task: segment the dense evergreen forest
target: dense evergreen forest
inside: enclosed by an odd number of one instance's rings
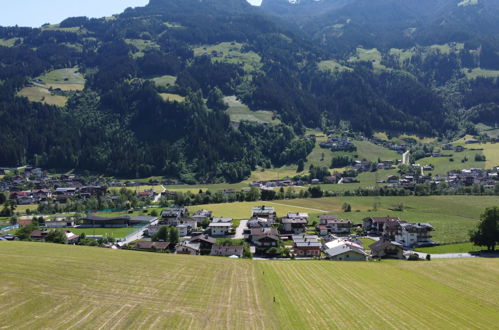
[[[91,19],[84,17],[69,18],[55,26],[49,25],[38,28],[0,27],[0,166],[14,166],[28,163],[49,168],[85,170],[125,177],[163,175],[189,183],[198,182],[240,181],[258,166],[266,167],[303,162],[314,146],[313,139],[304,137],[305,128],[328,128],[347,122],[352,129],[370,135],[376,131],[448,137],[464,132],[473,133],[478,122],[493,126],[499,124],[499,82],[492,75],[472,76],[477,69],[493,73],[499,69],[499,4],[491,0],[468,1],[446,0],[345,0],[299,1],[292,5],[286,0],[264,0],[262,7],[252,7],[244,0],[151,0],[147,7],[131,9],[111,18]],[[66,98],[64,104],[52,105],[48,102],[31,102],[19,92],[37,82],[37,77],[53,70],[74,67],[85,77],[84,88],[72,90],[50,89],[50,93]],[[273,111],[280,124],[244,123],[231,123],[223,98],[233,94],[253,109]],[[165,85],[154,81],[161,76],[172,77],[175,82]],[[237,50],[207,50],[225,44]],[[171,100],[160,95],[173,94],[182,99]]]

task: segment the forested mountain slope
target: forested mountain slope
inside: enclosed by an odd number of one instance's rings
[[[499,67],[497,4],[486,0],[458,5],[458,0],[381,0],[377,1],[347,0],[301,1],[293,5],[283,0],[264,0],[262,7],[252,7],[244,0],[151,0],[149,6],[127,10],[121,15],[101,19],[69,18],[58,24],[39,28],[1,27],[0,33],[0,166],[13,166],[27,163],[52,168],[87,170],[121,176],[163,175],[189,182],[239,181],[257,166],[283,165],[304,160],[315,142],[303,137],[305,127],[325,128],[348,122],[352,129],[368,135],[378,130],[442,136],[473,129],[473,122],[497,123],[499,98],[494,73]],[[282,124],[231,123],[222,98],[233,94],[255,110],[270,110]],[[57,76],[70,70],[73,76]],[[491,78],[477,78],[484,72]]]

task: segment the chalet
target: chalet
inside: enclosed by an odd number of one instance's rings
[[[200,253],[200,243],[195,243],[188,241],[182,241],[182,242],[176,245],[176,253],[178,254],[182,254],[199,255]]]
[[[392,184],[396,184],[399,183],[399,177],[395,175],[390,175],[392,176],[388,176],[387,180],[386,178],[386,183]]]
[[[318,236],[314,235],[306,235],[292,235],[293,243],[293,250],[295,254],[299,257],[320,257],[322,244],[319,241]]]
[[[79,240],[79,236],[69,231],[66,231],[65,234],[67,241],[68,244],[77,244]]]
[[[395,236],[395,241],[401,244],[405,247],[423,246],[434,245],[434,243],[431,238],[430,232],[434,230],[434,229],[430,224],[426,223],[401,223]]]
[[[200,235],[192,237],[190,240],[191,243],[199,243],[200,245],[201,252],[203,252],[203,250],[207,250],[211,251],[212,246],[215,244],[216,240],[212,237],[202,234],[204,235]]]
[[[309,216],[309,214],[307,213],[300,213],[296,212],[298,213],[288,213],[287,216],[289,218],[304,218],[308,220]]]
[[[231,224],[233,220],[233,218],[215,217],[217,218],[213,218],[212,223],[226,223]]]
[[[352,223],[348,220],[332,220],[334,221],[329,221],[327,226],[332,234],[349,234],[351,230]]]
[[[236,256],[242,259],[244,248],[242,245],[233,246],[231,245],[213,245],[211,249],[211,251],[210,255],[213,256],[222,256],[227,257]]]
[[[169,250],[171,243],[169,242],[159,242],[143,241],[139,241],[141,242],[137,242],[134,248],[134,249],[138,250],[153,251],[159,251],[163,252]]]
[[[363,229],[366,234],[371,235],[376,235],[380,236],[383,235],[388,234],[385,228],[388,229],[389,224],[397,224],[401,222],[400,218],[386,217],[370,217],[363,220]]]
[[[31,239],[34,241],[45,241],[46,238],[49,232],[50,231],[44,230],[33,230],[31,234]]]
[[[275,209],[274,207],[266,206],[257,206],[252,208],[252,218],[259,218],[272,219],[276,218],[276,214]]]
[[[403,252],[403,248],[402,244],[388,240],[390,239],[381,238],[381,239],[370,245],[369,246],[373,258],[384,258],[401,259],[405,259]]]
[[[367,259],[367,255],[365,251],[362,246],[354,242],[348,240],[342,239],[337,239],[324,244],[324,250],[327,259],[333,260],[346,261],[364,261]]]
[[[68,187],[70,188],[56,188],[55,192],[54,190],[54,195],[59,196],[63,195],[64,196],[73,196],[76,194],[77,188],[73,187]]]
[[[177,221],[177,225],[175,226],[183,225],[187,226],[189,231],[196,230],[197,228],[197,221],[194,219],[190,217],[186,217],[188,218],[183,218]]]
[[[206,220],[210,220],[212,217],[212,211],[210,211],[202,209],[203,210],[198,210],[191,218],[195,220],[199,224]]]
[[[228,235],[231,231],[232,227],[232,223],[230,222],[213,222],[209,224],[209,228],[212,236],[223,236]]]
[[[307,218],[303,217],[296,217],[298,216],[290,217],[289,216],[281,219],[282,227],[282,231],[286,233],[291,233],[298,234],[302,233],[306,231],[306,226],[308,222]]]
[[[279,243],[279,236],[278,232],[276,228],[255,228],[251,229],[249,238],[252,243],[256,246],[257,251],[263,252],[261,250],[266,250],[272,247],[277,247]]]
[[[51,192],[47,189],[35,189],[37,190],[32,190],[31,193],[34,199],[39,201],[41,200],[45,200],[52,197],[52,196]]]
[[[189,215],[188,211],[186,208],[182,208],[174,207],[175,208],[171,208],[163,210],[161,214],[162,219],[168,224],[174,226],[178,225],[177,224],[178,220]]]
[[[261,218],[251,218],[253,219],[249,219],[247,223],[248,228],[267,228],[271,227],[275,223],[273,219]]]
[[[466,141],[465,139],[465,144],[476,144],[480,143],[480,141],[476,139],[467,139]]]
[[[326,225],[326,227],[329,223],[330,222],[339,220],[337,219],[339,218],[335,215],[320,215],[319,217],[320,225]]]

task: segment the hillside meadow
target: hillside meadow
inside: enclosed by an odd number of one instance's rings
[[[415,262],[401,261],[361,262],[299,261],[267,261],[233,260],[225,258],[171,255],[25,242],[0,242],[0,318],[3,328],[30,329],[46,328],[59,329],[103,328],[108,329],[138,328],[215,329],[281,329],[370,328],[374,329],[437,328],[495,329],[499,323],[499,259],[459,259]]]

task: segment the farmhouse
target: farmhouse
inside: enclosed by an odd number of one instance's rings
[[[352,224],[351,221],[345,220],[334,220],[328,222],[328,227],[331,233],[336,234],[348,234],[350,233]]]
[[[277,247],[279,242],[279,236],[278,232],[276,228],[253,228],[251,230],[249,240],[255,245],[257,250],[266,250],[272,247]]]
[[[385,230],[386,227],[387,231],[390,224],[397,224],[401,221],[399,218],[387,217],[371,217],[363,219],[363,229],[367,234],[372,235],[384,235],[388,233]]]
[[[281,219],[282,225],[282,231],[286,233],[291,233],[298,234],[302,233],[306,231],[306,226],[308,222],[307,218],[303,217],[285,217]]]
[[[204,220],[208,220],[212,218],[212,211],[201,209],[203,210],[198,210],[191,218],[197,221],[198,224],[202,223]]]
[[[250,219],[249,219],[247,224],[248,228],[266,228],[271,227],[275,223],[273,219],[261,218],[252,218]]]
[[[79,236],[69,231],[66,231],[65,234],[67,241],[68,244],[74,244],[78,243],[79,239]]]
[[[293,250],[295,254],[299,257],[320,257],[322,244],[319,241],[318,236],[314,235],[292,235],[293,243]]]
[[[209,226],[210,231],[212,236],[224,236],[230,233],[232,226],[233,225],[229,222],[216,222],[218,223],[212,222]]]
[[[337,239],[324,244],[324,250],[327,259],[333,260],[346,261],[364,261],[367,259],[367,255],[362,246],[354,242],[344,239]]]
[[[320,225],[325,225],[327,226],[330,222],[339,220],[338,219],[338,216],[334,215],[319,215]]]
[[[33,230],[31,234],[31,239],[34,241],[45,241],[45,239],[47,236],[49,232],[50,231],[42,230]]]
[[[399,243],[406,247],[433,245],[433,241],[431,241],[431,237],[430,232],[434,230],[434,229],[430,224],[426,223],[418,223],[414,224],[406,223],[401,223],[395,236],[395,240]]]
[[[188,210],[185,208],[180,208],[174,207],[176,208],[171,208],[163,210],[161,214],[162,219],[167,222],[164,223],[166,224],[176,226],[178,221],[180,219],[189,215]]]
[[[274,219],[276,216],[276,212],[274,207],[268,206],[263,206],[265,205],[261,206],[257,206],[252,208],[252,218],[259,218]]]
[[[176,245],[176,253],[178,254],[182,254],[199,255],[200,253],[200,243],[195,243],[188,241],[184,241]]]
[[[211,251],[212,246],[216,243],[215,239],[207,235],[199,235],[191,238],[190,241],[192,243],[199,243],[200,245],[201,252],[208,250],[208,252]]]
[[[394,242],[384,238],[381,239],[374,243],[368,246],[371,250],[371,254],[373,258],[385,258],[404,259],[403,252],[403,247],[400,243]]]
[[[244,248],[242,245],[233,245],[235,246],[229,245],[213,245],[211,251],[210,255],[213,256],[226,256],[224,257],[236,256],[242,259]]]
[[[170,242],[158,242],[144,241],[136,242],[135,249],[139,250],[152,251],[159,251],[163,252],[168,250],[171,244]]]

